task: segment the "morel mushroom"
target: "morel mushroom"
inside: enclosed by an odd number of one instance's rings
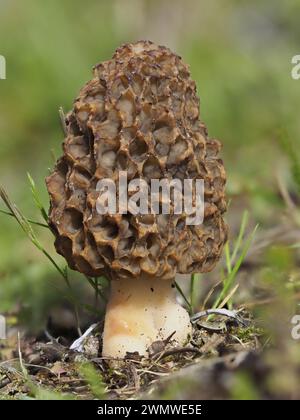
[[[217,140],[209,138],[205,126],[199,119],[199,100],[197,96],[195,82],[191,80],[188,68],[179,57],[168,49],[149,42],[143,41],[123,46],[116,51],[112,59],[94,66],[94,78],[84,86],[74,104],[74,108],[65,118],[66,137],[63,144],[63,155],[58,161],[53,172],[46,181],[51,203],[49,214],[49,221],[56,238],[55,245],[57,252],[64,256],[71,268],[89,276],[106,275],[111,281],[111,293],[107,308],[103,340],[103,356],[124,357],[127,352],[137,351],[142,355],[147,355],[147,350],[152,342],[165,339],[175,331],[172,339],[181,345],[188,339],[191,329],[188,313],[176,302],[174,283],[176,273],[208,272],[213,269],[220,256],[227,234],[227,228],[222,217],[226,207],[224,189],[226,177],[222,161],[219,157],[220,144]],[[129,212],[100,214],[97,210],[98,182],[107,178],[118,182],[121,171],[126,171],[129,180],[144,179],[149,186],[152,179],[202,179],[204,183],[204,223],[197,225],[188,225],[186,213],[177,214],[174,210],[167,214],[133,214]]]

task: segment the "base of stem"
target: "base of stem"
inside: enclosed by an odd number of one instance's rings
[[[127,352],[138,352],[140,355],[147,356],[147,350],[154,341],[167,339],[174,332],[172,339],[179,345],[183,345],[188,339],[192,332],[189,316],[187,312],[176,300],[176,293],[174,280],[167,280],[143,278],[137,279],[121,279],[112,281],[111,293],[106,312],[103,340],[103,356],[109,357],[124,358]]]

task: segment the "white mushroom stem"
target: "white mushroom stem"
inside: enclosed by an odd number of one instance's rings
[[[167,339],[175,330],[175,332],[172,338],[178,345],[183,345],[189,338],[191,334],[191,325],[189,316],[187,312],[176,300],[176,290],[174,284],[174,280],[169,280],[141,278],[137,280],[129,279],[120,279],[112,282],[110,298],[107,307],[103,338],[103,355],[109,357],[124,358],[127,352],[137,352],[141,355],[147,356],[147,349],[154,341]]]

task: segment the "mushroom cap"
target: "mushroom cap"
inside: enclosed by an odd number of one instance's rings
[[[71,268],[90,276],[106,275],[110,278],[138,277],[144,275],[170,279],[177,273],[206,272],[211,270],[218,260],[227,237],[227,228],[222,216],[226,209],[225,189],[226,175],[222,161],[219,157],[220,145],[219,141],[209,138],[206,127],[199,119],[199,99],[196,92],[196,85],[181,58],[165,47],[158,46],[148,41],[141,41],[134,44],[127,44],[117,49],[112,59],[94,66],[94,76],[81,90],[71,111],[65,117],[66,135],[63,145],[63,155],[46,181],[50,199],[49,221],[56,238],[55,245],[57,252],[64,256]],[[151,178],[184,179],[204,179],[204,196],[205,206],[203,223],[198,225],[186,225],[187,214],[110,214],[100,215],[96,210],[98,180],[107,178],[118,181],[120,171],[127,171],[128,181],[135,178],[144,179],[149,186]]]

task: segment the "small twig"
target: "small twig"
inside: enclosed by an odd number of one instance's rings
[[[166,339],[162,340],[154,341],[147,349],[148,355],[152,358],[156,356],[154,355],[161,354],[162,351],[164,351],[168,343],[169,343],[176,332],[176,330],[174,330]]]
[[[163,340],[164,344],[166,345],[171,341],[172,337],[176,334],[176,330],[174,331],[170,334],[169,335],[168,337]]]
[[[203,328],[205,330],[212,332],[221,332],[225,330],[226,330],[226,324],[224,323],[218,323],[218,325],[210,325],[207,323],[202,323],[198,322],[197,325],[199,327]]]
[[[214,285],[212,287],[209,291],[203,303],[202,307],[203,311],[205,307],[206,307],[207,303],[212,295],[215,291],[218,286],[223,283],[223,280],[222,279],[220,280]]]
[[[136,370],[142,374],[142,375],[145,374],[150,374],[155,376],[164,377],[162,376],[167,376],[171,373],[169,371],[167,372],[158,372],[145,369],[145,370],[140,369]]]
[[[246,347],[244,343],[236,336],[235,335],[231,335],[231,337],[237,341],[241,346],[245,348]]]
[[[278,171],[276,175],[276,176],[278,188],[281,196],[283,200],[286,205],[287,209],[293,214],[296,209],[296,206],[292,199],[290,195],[286,184],[283,179],[280,175]]]
[[[136,366],[134,364],[130,364],[130,368],[134,382],[134,384],[136,392],[138,392],[140,389],[140,377],[137,372]]]
[[[181,348],[175,348],[164,351],[160,356],[159,359],[160,360],[166,357],[176,354],[189,353],[202,354],[199,349],[194,348],[190,347],[183,347]]]
[[[20,337],[20,333],[18,331],[18,353],[19,361],[21,369],[22,372],[25,378],[29,377],[28,376],[28,374],[26,369],[24,365],[21,351]]]
[[[10,378],[7,377],[5,378],[2,380],[1,379],[0,385],[0,389],[3,388],[10,383],[11,383],[11,382]]]
[[[219,309],[223,308],[225,306],[235,293],[239,287],[239,284],[236,284],[235,286],[230,292],[223,300],[219,305]]]
[[[190,318],[192,323],[198,322],[197,321],[201,318],[203,318],[213,314],[225,316],[234,319],[241,324],[246,327],[248,325],[247,324],[242,318],[238,316],[238,312],[236,311],[231,311],[227,309],[222,308],[218,309],[217,308],[215,309],[208,309],[197,313],[193,316]]]
[[[52,371],[49,367],[35,364],[25,363],[24,366],[29,367],[34,367],[39,369],[43,369],[48,371],[55,375],[55,376],[59,376],[58,375],[52,372]]]
[[[57,339],[50,334],[48,330],[44,330],[44,335],[45,333],[46,338],[52,342],[57,342],[58,344],[58,339]]]

